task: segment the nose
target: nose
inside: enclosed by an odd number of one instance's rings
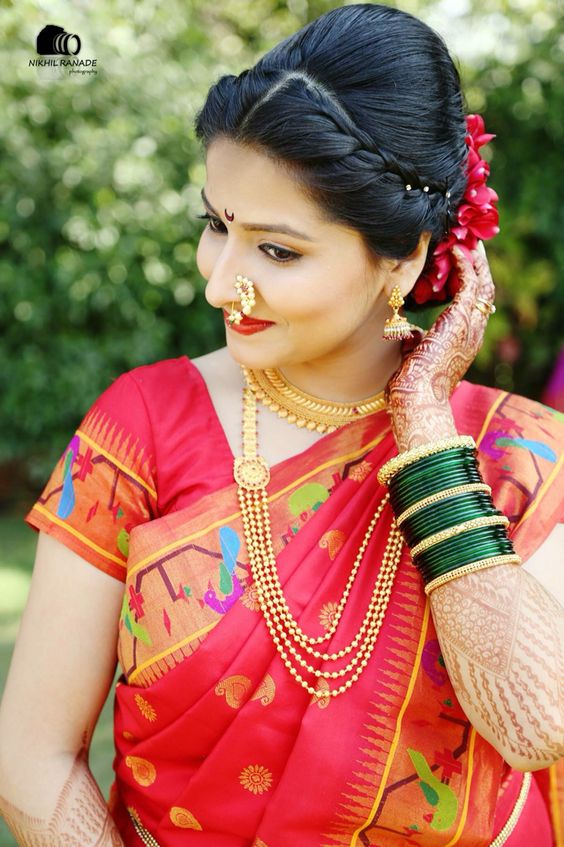
[[[236,309],[241,308],[241,299],[235,285],[238,275],[246,276],[244,269],[248,264],[244,246],[226,239],[222,241],[221,246],[215,244],[210,247],[209,243],[202,239],[198,247],[196,258],[198,268],[203,277],[207,280],[204,295],[209,305],[217,309],[224,308],[231,312],[231,304]],[[253,279],[252,275],[248,276]]]
[[[233,301],[236,305],[241,301],[235,285],[237,276],[241,272],[241,263],[234,254],[234,252],[226,247],[214,257],[213,265],[209,271],[204,294],[208,303],[215,308],[229,308]]]
[[[239,296],[235,288],[236,272],[225,273],[215,268],[208,278],[204,293],[207,301],[213,308],[229,307],[233,301],[238,302]]]

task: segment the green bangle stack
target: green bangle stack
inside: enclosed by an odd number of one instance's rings
[[[414,563],[422,575],[426,593],[456,577],[499,564],[521,564],[521,559],[516,553],[506,531],[509,520],[494,506],[490,487],[484,482],[478,466],[476,445],[472,436],[455,436],[448,439],[423,445],[413,450],[402,453],[385,464],[378,473],[379,482],[388,484],[391,504],[396,521],[412,554]]]

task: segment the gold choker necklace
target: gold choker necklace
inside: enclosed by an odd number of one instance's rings
[[[289,422],[301,427],[321,433],[329,433],[350,422],[382,410],[386,408],[385,392],[381,391],[359,402],[335,402],[316,397],[292,385],[277,368],[251,369],[241,365],[247,386],[252,390],[258,400]]]

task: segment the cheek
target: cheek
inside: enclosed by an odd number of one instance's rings
[[[279,270],[272,277],[268,284],[261,288],[261,292],[272,308],[296,323],[304,323],[324,320],[333,308],[334,293],[333,288],[321,263],[304,257],[297,262]]]
[[[325,273],[313,275],[307,273],[303,279],[293,279],[293,285],[284,285],[282,289],[283,293],[269,293],[269,302],[290,320],[297,324],[321,326],[326,329],[331,326],[345,330],[357,321],[365,309],[364,291],[360,291],[353,278],[348,280],[344,275],[332,277]]]
[[[298,279],[297,274],[287,281],[279,278],[272,283],[265,286],[259,286],[260,296],[268,305],[273,315],[279,315],[281,319],[297,326],[306,326],[322,321],[327,314],[327,310],[322,293],[316,286],[312,285],[311,278]]]
[[[288,313],[300,313],[312,299],[307,293],[307,281],[302,281],[297,276],[285,276],[280,274],[269,280],[261,280],[255,275],[255,282],[259,288],[260,296],[273,307]]]

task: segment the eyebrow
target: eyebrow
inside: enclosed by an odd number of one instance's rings
[[[250,223],[240,224],[244,230],[251,231],[260,231],[271,232],[290,235],[313,243],[314,239],[307,235],[294,229],[288,225],[280,224]],[[202,200],[206,206],[216,217],[220,217],[210,203],[206,196],[204,188],[201,188],[201,194]]]

